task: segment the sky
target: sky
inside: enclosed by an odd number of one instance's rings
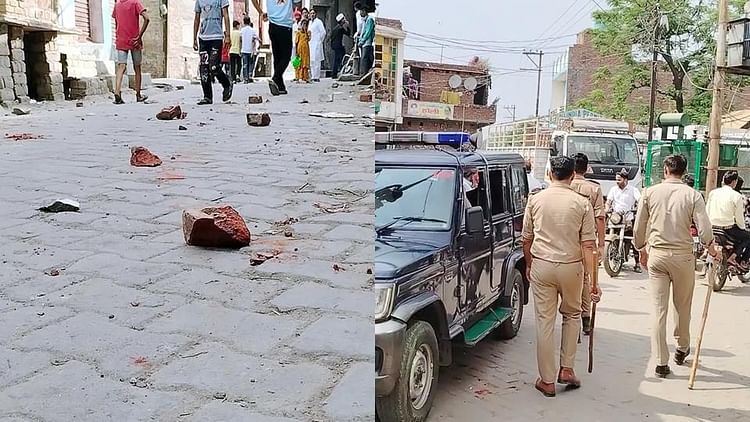
[[[490,101],[498,97],[498,121],[510,120],[510,111],[503,110],[505,106],[516,105],[516,119],[534,116],[537,84],[537,71],[520,71],[521,68],[535,68],[534,64],[521,52],[525,49],[545,51],[542,61],[543,69],[540,100],[540,115],[546,114],[549,108],[553,64],[567,48],[575,43],[575,34],[592,26],[591,12],[607,5],[605,0],[378,0],[377,16],[401,20],[407,33],[405,59],[440,62],[442,52],[444,63],[466,64],[473,56],[487,57],[492,67],[492,89],[490,93]],[[458,44],[469,48],[460,48]]]

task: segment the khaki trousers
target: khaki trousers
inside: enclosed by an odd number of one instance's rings
[[[590,279],[584,278],[581,299],[581,311],[582,309],[581,317],[590,317],[591,305],[591,284]]]
[[[558,367],[555,361],[554,332],[554,325],[556,320],[559,297],[559,312],[563,315],[560,356],[560,367],[574,368],[578,336],[580,331],[581,303],[584,270],[582,262],[562,264],[549,262],[536,258],[532,261],[531,272],[531,285],[533,292],[536,317],[537,339],[537,357],[539,373],[543,381],[547,383],[552,383],[556,382]]]
[[[650,248],[649,252],[648,269],[654,307],[654,316],[652,338],[652,354],[658,365],[667,365],[669,360],[669,351],[666,338],[666,323],[671,287],[673,299],[675,329],[673,334],[676,340],[678,349],[686,352],[690,344],[690,329],[691,307],[695,281],[695,259],[693,253],[675,252]]]

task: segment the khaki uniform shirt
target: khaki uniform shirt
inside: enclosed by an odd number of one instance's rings
[[[694,220],[698,230],[700,239],[705,246],[713,240],[712,227],[707,215],[704,201],[700,193],[679,180],[667,179],[661,183],[646,189],[642,195],[638,208],[634,228],[634,246],[640,250],[647,246],[653,248],[688,253],[693,253],[693,239],[690,232],[690,226]]]
[[[593,209],[587,197],[578,193],[568,186],[554,181],[550,187],[538,193],[530,195],[525,212],[523,227],[523,240],[533,240],[531,251],[533,258],[556,263],[570,263],[579,262],[583,259],[582,242],[596,240]]]
[[[581,175],[576,175],[571,184],[571,188],[581,194],[588,198],[593,210],[595,218],[605,217],[605,210],[602,190],[600,186],[597,182],[586,179]]]

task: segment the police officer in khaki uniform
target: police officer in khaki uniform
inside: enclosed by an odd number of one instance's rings
[[[605,213],[603,196],[601,188],[598,182],[584,178],[584,174],[588,171],[589,158],[583,153],[578,153],[573,156],[575,163],[575,175],[570,188],[587,197],[593,210],[596,226],[599,256],[601,257],[604,249],[605,231]],[[590,292],[591,287],[588,278],[585,278],[582,293],[582,319],[583,331],[585,335],[589,335],[591,331],[590,322],[591,299]]]
[[[664,161],[664,181],[645,190],[639,204],[634,227],[634,246],[640,250],[641,264],[647,267],[655,307],[652,337],[652,353],[656,360],[655,374],[663,379],[671,372],[668,365],[669,351],[666,339],[666,323],[671,287],[676,315],[674,332],[677,345],[674,357],[675,364],[682,365],[689,354],[691,306],[695,281],[695,258],[693,254],[693,241],[690,231],[691,222],[695,221],[701,241],[710,253],[714,255],[712,228],[705,209],[705,203],[700,193],[680,181],[687,168],[687,161],[683,155],[670,155]]]
[[[530,196],[525,213],[523,227],[523,247],[527,275],[533,291],[536,317],[537,337],[537,357],[540,376],[535,385],[536,389],[549,398],[555,396],[555,381],[577,389],[581,384],[574,371],[574,367],[578,336],[580,328],[581,300],[584,278],[593,267],[596,236],[593,210],[587,198],[570,188],[574,173],[575,162],[571,157],[561,156],[550,159],[549,176],[552,181],[551,187]],[[559,372],[555,361],[554,328],[558,307],[563,317],[562,330],[562,340]],[[600,293],[598,289],[590,292],[593,300],[598,302]]]

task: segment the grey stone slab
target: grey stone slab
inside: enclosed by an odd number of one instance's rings
[[[324,238],[334,240],[346,239],[357,240],[369,240],[373,238],[375,233],[373,228],[351,225],[340,225],[324,235]]]
[[[218,422],[245,422],[249,421],[256,422],[301,422],[301,420],[288,418],[263,415],[234,403],[230,403],[225,401],[214,401],[199,409],[185,420],[189,422],[203,422],[207,421]]]
[[[81,240],[70,246],[78,249],[116,254],[126,259],[141,261],[164,253],[179,246],[179,244],[175,245],[144,240],[150,233],[134,233],[130,235],[114,233],[105,233],[89,239]]]
[[[354,364],[345,375],[337,384],[328,398],[324,408],[330,419],[338,421],[375,421],[375,387],[372,375],[375,371],[374,362],[360,362]]]
[[[84,225],[88,226],[92,223],[105,217],[105,214],[101,213],[93,213],[83,210],[80,212],[70,212],[50,214],[40,214],[39,218],[43,221],[60,226],[80,225]]]
[[[14,338],[24,333],[53,323],[57,320],[68,317],[73,315],[73,311],[69,309],[60,307],[50,307],[39,305],[28,306],[17,306],[12,310],[3,312],[0,316],[0,342],[9,342]]]
[[[253,221],[258,220],[272,222],[281,221],[287,218],[296,216],[291,214],[286,208],[275,208],[263,205],[253,204],[248,205],[243,205],[236,207],[237,211],[247,220],[251,220]]]
[[[46,367],[50,366],[50,362],[51,354],[44,352],[23,352],[0,346],[0,353],[2,364],[0,364],[0,387],[10,385],[14,382]]]
[[[320,224],[302,223],[298,223],[293,225],[293,230],[298,233],[309,235],[315,235],[320,233],[328,229],[330,229],[330,225]]]
[[[342,254],[352,246],[352,243],[348,241],[332,241],[334,240],[321,241],[309,239],[286,238],[278,236],[262,237],[254,240],[251,245],[243,250],[252,253],[276,250],[281,252],[288,256],[297,257],[327,259],[331,259]]]
[[[374,214],[367,214],[348,212],[350,213],[328,213],[310,218],[310,221],[315,222],[332,222],[366,225],[374,225]],[[368,236],[370,237],[374,236],[374,232]]]
[[[33,240],[25,240],[12,243],[4,248],[0,250],[0,261],[7,261],[31,270],[40,272],[52,267],[59,268],[67,268],[72,264],[92,254],[92,252],[79,250],[71,250],[66,248],[53,246],[47,246]]]
[[[185,245],[182,245],[166,253],[157,256],[148,260],[149,263],[170,263],[193,264],[199,263],[204,266],[226,274],[240,274],[249,268],[249,257],[247,254],[233,250],[225,250],[211,249]]]
[[[130,421],[173,420],[187,408],[196,404],[194,399],[188,394],[180,392],[163,392],[137,388],[107,377],[103,378],[92,368],[80,362],[72,361],[60,367],[55,367],[24,382],[0,391],[0,408],[6,412],[27,414],[48,421]]]
[[[276,410],[283,407],[291,410],[304,408],[312,397],[320,393],[328,383],[331,376],[330,370],[314,363],[305,363],[282,364],[275,360],[253,357],[237,353],[216,342],[197,346],[194,350],[187,352],[188,356],[202,353],[193,358],[177,359],[155,373],[151,378],[156,386],[175,387],[187,386],[208,392],[225,392],[228,396],[243,397],[256,401],[256,405],[259,409]]]
[[[124,377],[129,377],[146,372],[154,365],[160,364],[190,341],[186,336],[172,334],[157,334],[123,327],[109,320],[107,316],[89,312],[83,312],[73,317],[30,333],[14,343],[15,346],[30,349],[52,350],[97,362],[101,370]],[[140,357],[146,358],[144,363],[137,362]]]
[[[181,333],[198,334],[229,343],[240,349],[256,353],[263,353],[269,351],[283,340],[293,335],[301,323],[295,319],[230,309],[218,304],[210,302],[195,302],[180,307],[171,313],[151,322],[147,327],[150,331],[170,333]]]
[[[97,312],[105,316],[114,315],[114,319],[118,324],[130,326],[141,326],[143,322],[156,316],[167,313],[186,303],[186,298],[171,294],[156,294],[132,288],[120,286],[107,280],[97,278],[59,290],[47,298],[48,303],[80,310]]]
[[[367,358],[374,358],[374,327],[372,319],[342,316],[324,316],[304,330],[294,343],[294,347],[304,352],[328,354],[332,353],[344,356],[355,356]]]
[[[22,266],[10,264],[7,260],[8,256],[2,253],[0,248],[0,257],[4,261],[2,269],[0,272],[0,289],[6,286],[14,285],[23,280],[26,280],[33,277],[38,274],[37,272],[23,267]]]
[[[98,231],[101,233],[114,233],[119,234],[127,238],[133,237],[135,239],[147,239],[167,233],[175,228],[161,224],[132,219],[126,216],[116,215],[106,215],[102,218],[97,220],[88,226],[90,229]]]
[[[60,273],[58,276],[52,276],[42,271],[34,271],[31,277],[13,285],[0,290],[8,297],[19,302],[32,302],[36,304],[40,304],[47,303],[50,295],[54,292],[66,287],[83,281],[89,277],[79,274],[69,274],[63,269],[59,269]]]
[[[353,254],[347,257],[345,260],[346,263],[359,264],[367,264],[372,265],[374,258],[374,245],[369,245],[358,250]]]
[[[227,196],[221,200],[222,203],[229,204],[235,207],[242,207],[254,205],[259,205],[265,207],[282,207],[288,203],[290,200],[279,195],[280,192],[276,192],[275,194],[262,196],[257,194],[242,194]]]
[[[282,261],[276,260],[270,260],[265,263],[256,267],[258,271],[273,274],[287,274],[295,276],[299,278],[312,278],[324,281],[338,287],[343,287],[351,289],[362,288],[366,287],[369,279],[373,276],[365,274],[367,269],[363,266],[345,266],[346,271],[336,271],[333,267],[335,263],[331,261],[313,260],[296,260],[298,261],[286,260]]]
[[[235,307],[252,310],[260,309],[270,297],[283,290],[284,285],[277,281],[266,278],[252,278],[248,276],[236,277],[227,276],[205,268],[196,268],[181,273],[157,283],[149,288],[153,291],[159,291],[185,295],[192,298],[209,299]]]
[[[169,265],[162,263],[154,263],[131,260],[124,259],[117,255],[104,253],[100,253],[85,258],[68,267],[67,271],[71,273],[77,273],[103,276],[112,279],[118,284],[134,287],[135,286],[145,286],[163,277],[179,273],[183,268],[178,265]]]
[[[271,302],[282,310],[289,310],[301,308],[311,308],[327,310],[358,313],[368,316],[372,314],[374,308],[375,298],[373,292],[362,290],[351,290],[339,288],[333,288],[315,283],[309,282],[293,288],[285,292]]]

